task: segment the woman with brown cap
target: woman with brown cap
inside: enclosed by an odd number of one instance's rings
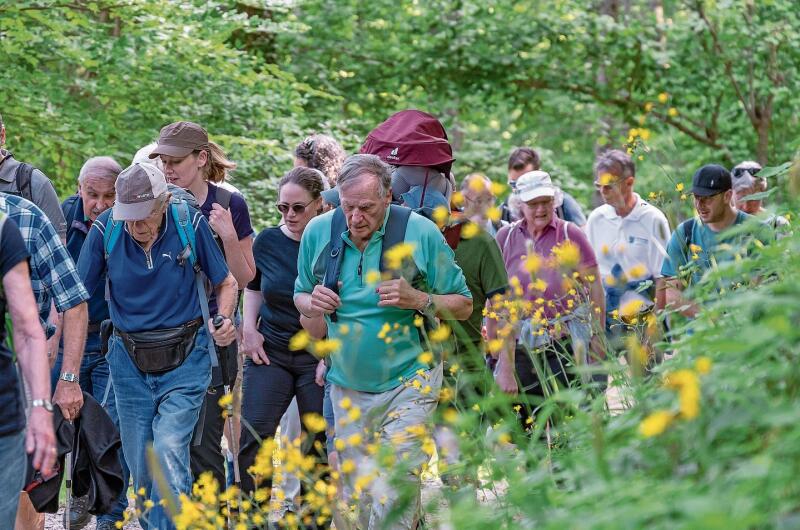
[[[152,159],[159,157],[162,163],[164,175],[170,183],[187,190],[195,197],[202,213],[208,220],[229,268],[241,290],[254,278],[256,270],[253,252],[254,231],[251,225],[248,207],[242,195],[228,191],[219,185],[225,181],[228,172],[236,167],[235,163],[227,159],[222,149],[208,138],[206,130],[197,123],[181,121],[162,127],[156,146],[148,156]],[[205,415],[200,418],[195,435],[200,441],[199,445],[192,445],[191,457],[192,471],[196,479],[202,471],[211,471],[223,488],[225,484],[224,458],[221,449],[221,438],[223,430],[223,420],[216,403],[223,394],[221,372],[215,367],[212,379],[212,386],[206,396]],[[212,315],[217,305],[213,296],[208,300]]]

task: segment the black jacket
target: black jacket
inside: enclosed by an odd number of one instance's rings
[[[120,460],[121,441],[118,430],[109,415],[92,396],[84,392],[84,403],[79,417],[74,424],[74,436],[71,443],[72,455],[72,481],[73,495],[78,496],[88,495],[88,509],[90,513],[97,515],[110,512],[123,489],[128,487],[123,481],[122,466]],[[58,496],[61,480],[64,474],[61,444],[61,430],[73,426],[62,420],[60,412],[57,408],[55,415],[62,422],[55,424],[58,430],[60,466],[62,470],[57,477],[43,483],[29,492],[36,511],[54,513],[58,510]]]

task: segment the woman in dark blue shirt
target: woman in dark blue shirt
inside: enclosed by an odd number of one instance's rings
[[[242,417],[245,423],[241,432],[239,463],[242,474],[242,487],[246,492],[254,489],[253,479],[245,472],[254,462],[260,445],[247,426],[251,426],[262,440],[274,437],[282,416],[295,396],[301,417],[309,413],[322,414],[324,388],[314,381],[318,361],[308,350],[290,351],[289,346],[290,339],[302,329],[300,317],[293,300],[294,283],[297,275],[297,262],[301,236],[308,222],[322,211],[323,176],[318,170],[299,167],[288,172],[280,181],[278,206],[283,222],[280,226],[265,229],[258,236],[254,244],[256,276],[248,285],[244,296],[244,348],[249,358],[245,361],[243,382]],[[258,487],[269,490],[271,478],[267,477]],[[321,432],[314,436],[324,447],[325,433]],[[315,451],[314,444],[308,439],[305,444],[309,453]]]

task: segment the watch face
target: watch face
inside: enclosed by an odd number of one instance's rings
[[[60,379],[69,382],[74,382],[77,380],[77,376],[75,374],[71,373],[66,373],[66,372],[61,374]]]

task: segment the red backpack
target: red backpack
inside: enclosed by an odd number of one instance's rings
[[[410,109],[397,112],[370,132],[361,148],[360,153],[377,155],[386,163],[396,166],[419,166],[435,168],[445,175],[449,174],[454,160],[451,146],[444,128],[438,119],[427,113],[418,110]]]

